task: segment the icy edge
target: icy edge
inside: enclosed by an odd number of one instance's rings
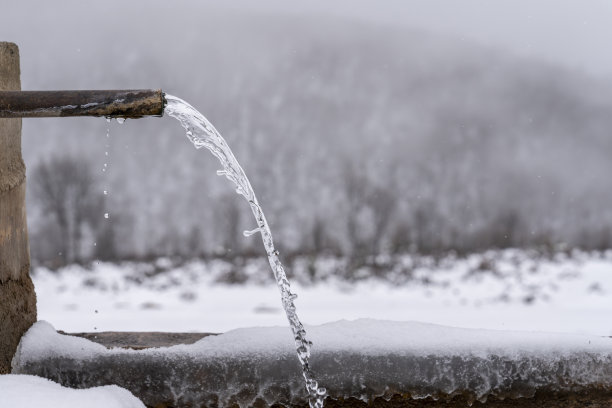
[[[315,343],[311,367],[333,398],[355,397],[368,401],[381,396],[388,398],[395,394],[409,395],[415,398],[446,398],[461,394],[469,400],[483,400],[492,395],[501,398],[531,397],[537,390],[570,391],[585,389],[603,389],[612,391],[612,338],[561,334],[461,329],[422,323],[362,319],[355,321],[341,321],[308,328]],[[23,338],[13,364],[16,372],[42,375],[73,387],[85,387],[113,383],[130,390],[147,404],[154,406],[161,401],[176,405],[187,405],[206,401],[223,406],[237,403],[244,408],[262,399],[267,405],[304,403],[306,397],[290,333],[283,327],[237,329],[218,336],[209,336],[193,344],[143,350],[107,349],[90,341],[58,334],[47,322],[38,322]]]

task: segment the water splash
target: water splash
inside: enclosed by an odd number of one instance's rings
[[[244,236],[247,237],[251,236],[257,233],[262,231],[261,228],[256,228],[252,230],[245,230],[243,233]]]
[[[209,121],[198,111],[182,99],[166,94],[167,105],[164,112],[179,121],[186,131],[186,135],[197,149],[204,148],[208,149],[221,163],[223,170],[216,171],[218,175],[224,176],[236,185],[236,192],[244,197],[249,204],[257,223],[257,228],[251,231],[246,231],[244,235],[250,235],[260,232],[270,265],[281,294],[281,300],[293,334],[298,358],[302,367],[302,371],[309,397],[309,404],[311,408],[322,408],[327,393],[325,388],[319,386],[309,366],[310,350],[312,343],[306,339],[306,332],[298,317],[294,303],[296,296],[291,291],[289,282],[279,257],[279,253],[274,246],[272,234],[262,209],[258,202],[249,180],[224,139]]]

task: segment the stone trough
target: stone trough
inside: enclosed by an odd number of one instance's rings
[[[364,319],[352,322],[343,321],[308,328],[314,343],[311,365],[320,382],[330,392],[325,406],[384,406],[431,407],[476,406],[573,407],[577,406],[612,407],[612,339],[589,336],[459,329],[421,323],[380,321]],[[25,335],[13,360],[13,373],[39,375],[73,388],[87,388],[101,385],[116,384],[129,390],[150,407],[288,406],[307,406],[307,398],[290,331],[285,327],[240,329],[219,335],[189,335],[191,340],[198,336],[203,338],[192,344],[140,349],[148,340],[159,341],[160,334],[140,335],[136,343],[124,334],[106,334],[94,339],[98,343],[79,337],[59,334],[47,322],[38,322]],[[102,343],[117,345],[122,335],[130,348],[106,348]],[[163,341],[183,340],[183,334]]]

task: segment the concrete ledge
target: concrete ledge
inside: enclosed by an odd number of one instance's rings
[[[501,400],[492,396],[485,402],[476,401],[472,403],[470,399],[463,396],[456,396],[448,399],[436,400],[431,398],[419,399],[413,399],[408,395],[393,395],[389,400],[379,397],[368,403],[355,398],[340,400],[328,398],[325,404],[326,408],[397,408],[401,407],[418,408],[422,407],[431,408],[464,408],[468,407],[477,408],[485,407],[492,408],[582,408],[586,407],[593,408],[607,408],[612,406],[612,391],[595,390],[571,392],[542,391],[536,391],[535,396],[528,398],[513,398]],[[155,408],[170,408],[161,406]]]
[[[492,407],[612,407],[612,339],[596,337],[457,329],[424,324],[364,320],[355,322],[343,322],[308,328],[315,345],[310,363],[320,383],[329,390],[328,407],[365,407],[366,403],[376,407],[464,407],[468,405]],[[81,338],[57,334],[48,323],[39,322],[24,336],[13,362],[14,372],[42,376],[74,388],[116,384],[129,390],[148,406],[157,408],[245,406],[307,406],[299,364],[294,354],[291,334],[287,328],[264,328],[242,329],[215,336],[208,336],[191,345],[137,350],[109,349]]]

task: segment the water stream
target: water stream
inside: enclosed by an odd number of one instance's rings
[[[167,105],[164,112],[179,121],[186,131],[186,135],[197,149],[206,148],[220,161],[223,169],[216,171],[218,175],[224,176],[235,184],[237,193],[243,196],[248,202],[257,223],[257,228],[243,233],[246,237],[257,233],[261,234],[266,253],[281,295],[281,300],[293,334],[298,358],[302,367],[302,371],[309,397],[309,404],[311,408],[322,408],[326,394],[326,389],[319,386],[309,366],[310,350],[312,343],[307,340],[306,332],[298,317],[294,301],[297,296],[291,292],[290,285],[277,251],[274,246],[272,234],[262,209],[247,177],[225,140],[214,127],[200,112],[184,101],[179,98],[166,94]]]

